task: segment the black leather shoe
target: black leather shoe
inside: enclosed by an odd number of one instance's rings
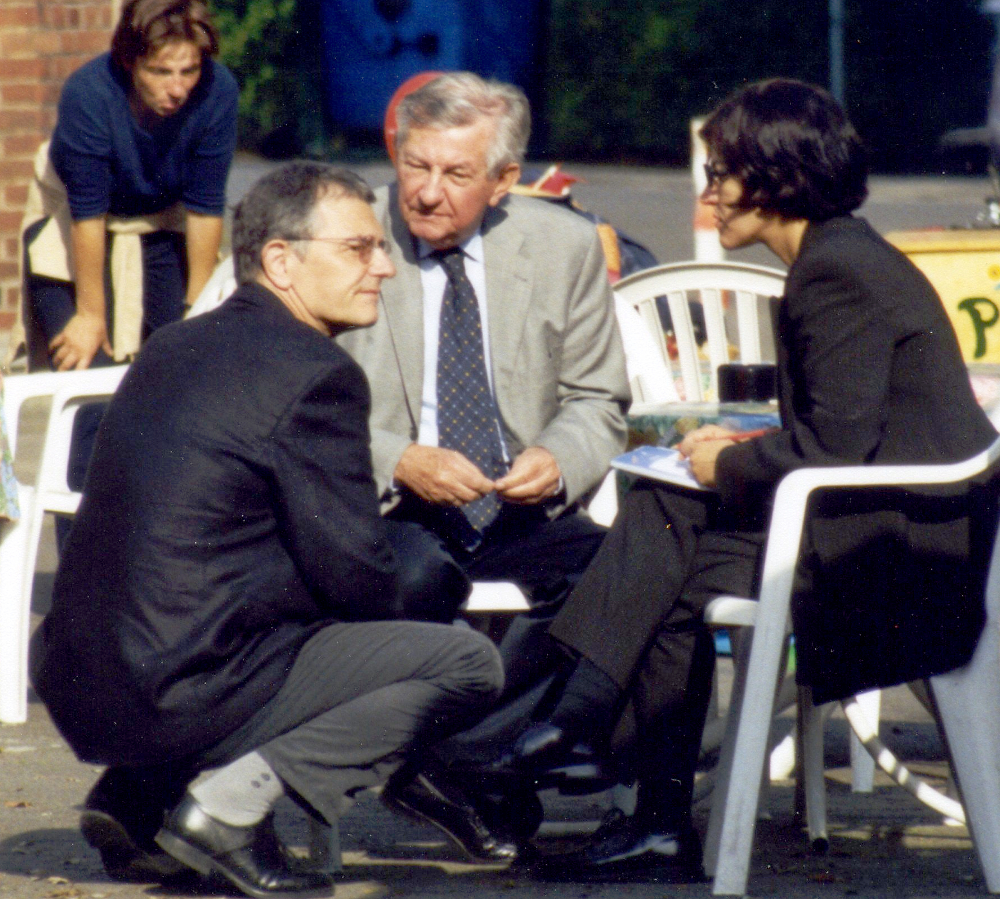
[[[174,880],[189,873],[186,867],[163,851],[155,843],[153,838],[163,819],[163,809],[137,806],[135,794],[116,788],[115,769],[109,769],[96,783],[86,798],[80,820],[80,829],[87,842],[100,853],[104,868],[111,878],[124,882],[157,883]]]
[[[516,845],[493,834],[463,791],[446,775],[439,772],[418,772],[415,776],[402,772],[391,778],[382,791],[382,799],[392,809],[433,825],[444,832],[473,860],[500,863],[513,861],[518,853]]]
[[[224,880],[248,896],[258,899],[305,899],[309,897],[333,896],[333,881],[328,875],[312,870],[291,870],[269,819],[250,827],[239,827],[226,824],[208,815],[191,796],[187,796],[168,817],[156,837],[156,843],[176,859],[205,876]]]

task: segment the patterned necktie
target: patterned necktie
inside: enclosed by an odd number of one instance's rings
[[[499,477],[506,471],[498,428],[498,417],[487,377],[480,314],[475,291],[466,274],[462,250],[457,247],[436,252],[432,255],[441,262],[448,279],[441,308],[437,377],[439,446],[459,451],[492,480]],[[461,510],[476,532],[480,533],[499,514],[500,504],[495,492],[464,505]],[[468,543],[478,543],[477,535]]]

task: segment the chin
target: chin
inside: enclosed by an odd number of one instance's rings
[[[440,245],[447,247],[454,244],[453,235],[449,229],[440,227],[436,222],[417,219],[408,222],[408,228],[412,235],[433,246]]]

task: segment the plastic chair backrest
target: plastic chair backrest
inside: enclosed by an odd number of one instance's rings
[[[723,262],[683,262],[663,265],[638,272],[620,281],[614,288],[615,294],[637,309],[651,332],[659,335],[658,345],[664,362],[671,370],[673,365],[663,333],[657,298],[666,296],[686,402],[697,402],[717,399],[717,368],[722,364],[737,361],[750,364],[773,360],[769,316],[760,314],[760,306],[784,292],[784,274],[779,270],[763,266]],[[704,314],[706,337],[704,351],[699,346],[691,310],[691,303],[699,303]],[[703,375],[703,354],[707,354],[707,380]]]
[[[128,368],[127,364],[57,374],[62,381],[53,396],[36,484],[37,518],[40,519],[45,510],[72,513],[79,501],[79,494],[70,489],[66,480],[71,446],[73,425],[77,412],[82,405],[109,399],[115,392]]]
[[[79,398],[91,399],[111,396],[127,366],[77,372],[46,372],[9,376],[4,383],[4,412],[16,468],[24,468],[22,454],[29,451],[21,437],[20,419],[23,406],[28,400],[41,397],[53,397],[34,487],[18,484],[21,519],[0,527],[0,672],[0,722],[21,723],[27,718],[27,675],[28,641],[34,574],[43,517],[46,510],[74,511],[80,498],[66,486],[66,473],[72,424]]]
[[[650,330],[649,323],[635,308],[615,293],[615,310],[625,354],[627,373],[632,393],[632,406],[679,401],[679,396],[670,367],[665,363],[661,347],[662,341],[662,331],[657,323],[655,330]]]
[[[18,439],[20,432],[20,419],[22,408],[26,402],[33,399],[53,396],[62,384],[62,373],[49,372],[9,375],[3,379],[3,409],[11,453],[17,458],[19,444]]]

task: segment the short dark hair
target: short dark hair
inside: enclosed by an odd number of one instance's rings
[[[219,37],[205,0],[126,0],[111,42],[111,52],[114,63],[130,72],[138,60],[174,40],[192,41],[200,49],[202,60],[217,55],[219,48]]]
[[[262,177],[235,208],[232,232],[232,247],[236,280],[241,284],[251,281],[261,272],[261,254],[265,245],[272,239],[293,240],[312,237],[312,215],[317,202],[327,196],[356,198],[371,204],[375,197],[367,182],[354,173],[328,164],[315,162],[295,162],[286,164]]]
[[[715,110],[700,130],[710,155],[731,175],[739,180],[743,188],[740,208],[758,208],[784,217],[820,221],[858,209],[867,195],[868,155],[860,138],[838,103],[824,89],[792,79],[774,78],[747,85]]]

